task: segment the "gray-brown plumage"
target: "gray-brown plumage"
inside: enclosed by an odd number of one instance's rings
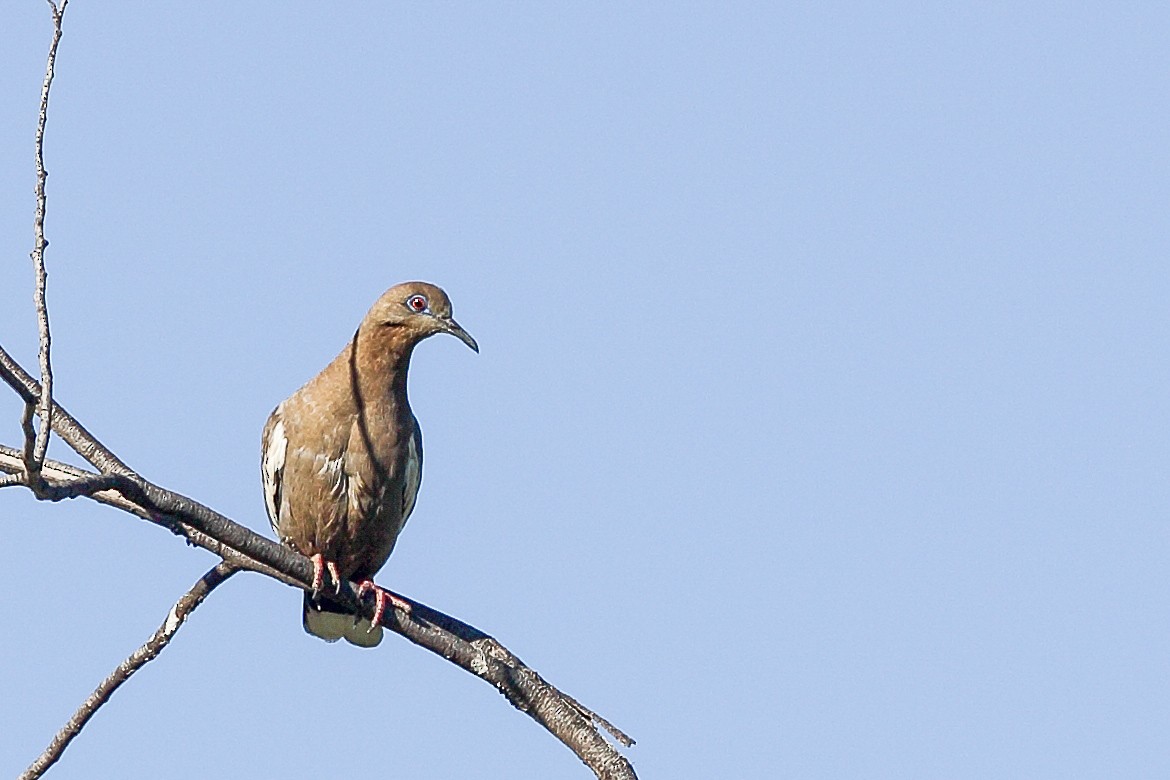
[[[420,341],[437,333],[450,333],[478,352],[477,342],[452,319],[450,300],[439,287],[422,282],[407,282],[389,289],[370,308],[350,343],[325,369],[276,408],[267,420],[262,439],[262,472],[267,511],[272,527],[282,542],[314,560],[316,592],[322,587],[326,570],[335,585],[342,579],[360,583],[362,592],[373,588],[379,617],[387,602],[396,603],[394,595],[373,585],[373,577],[386,562],[415,503],[422,467],[421,431],[407,400],[407,374],[412,351]],[[343,637],[355,645],[374,646],[381,640],[382,628],[331,608],[327,598],[305,596],[303,620],[306,631],[331,642]]]

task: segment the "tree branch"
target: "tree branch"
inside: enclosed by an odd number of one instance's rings
[[[212,568],[183,595],[170,610],[165,620],[149,639],[120,664],[111,673],[82,704],[44,751],[20,776],[20,780],[37,780],[56,762],[70,743],[80,732],[101,706],[105,704],[117,689],[145,664],[155,659],[169,643],[189,616],[215,588],[237,571],[236,567],[226,562],[221,562]]]
[[[493,685],[514,706],[534,719],[566,745],[602,780],[635,780],[633,766],[601,735],[603,729],[624,745],[632,745],[634,741],[546,681],[489,634],[405,596],[411,611],[389,610],[384,619],[384,626]],[[81,494],[140,516],[186,538],[189,543],[208,549],[235,565],[271,576],[283,582],[310,592],[312,585],[312,565],[307,558],[242,526],[194,500],[152,484],[115,459],[125,472],[110,484],[91,479],[99,475],[50,460],[45,463],[45,476],[53,483],[70,484],[82,479],[93,492]],[[110,452],[56,403],[53,429],[82,456]],[[359,603],[353,583],[346,583],[334,600],[369,619],[373,617],[374,606],[372,594]],[[39,396],[39,385],[21,369],[8,371],[0,349],[0,377],[20,388],[17,393]],[[0,471],[17,474],[21,463],[17,449],[0,446]],[[96,489],[109,484],[117,486],[113,489]]]
[[[53,16],[54,32],[49,50],[41,95],[39,115],[35,141],[36,203],[34,222],[34,247],[31,253],[35,279],[34,302],[37,316],[39,341],[39,366],[43,391],[37,405],[37,414],[41,421],[34,440],[27,442],[25,463],[26,477],[29,487],[38,494],[41,486],[41,465],[46,457],[52,422],[52,374],[50,354],[51,341],[46,296],[47,275],[44,260],[44,250],[48,244],[43,233],[46,210],[46,186],[47,172],[44,166],[43,145],[50,91],[55,72],[56,54],[61,37],[63,16],[69,0],[62,0],[60,8],[51,0],[47,0]],[[26,423],[30,416],[27,408],[24,417]],[[31,428],[26,426],[26,440]]]

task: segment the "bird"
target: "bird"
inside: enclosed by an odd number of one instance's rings
[[[409,603],[372,581],[388,559],[405,524],[414,509],[422,474],[423,452],[421,430],[407,397],[407,374],[413,350],[424,338],[443,333],[453,335],[478,354],[478,342],[453,319],[450,299],[442,289],[428,282],[412,281],[393,286],[379,297],[362,320],[351,340],[331,363],[273,410],[262,432],[261,468],[265,506],[273,530],[281,542],[313,562],[312,591],[304,594],[302,620],[305,631],[332,643],[342,638],[359,647],[374,647],[382,640],[382,620],[388,603],[409,612]],[[337,594],[346,580],[358,583],[358,600],[372,591],[376,600],[373,620],[358,618],[322,593],[326,571]]]

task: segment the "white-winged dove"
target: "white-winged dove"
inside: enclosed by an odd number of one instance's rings
[[[304,597],[303,625],[308,632],[331,642],[341,638],[365,648],[377,645],[382,639],[381,620],[387,601],[405,609],[406,604],[371,580],[386,562],[414,506],[420,481],[423,457],[421,431],[407,400],[407,374],[412,351],[421,340],[438,333],[450,333],[478,353],[477,342],[452,318],[450,300],[442,289],[424,282],[406,282],[386,291],[366,314],[352,340],[326,368],[272,411],[262,437],[262,475],[267,512],[275,533],[283,543],[311,558],[314,564],[314,593]],[[356,621],[319,594],[326,569],[338,589],[343,580],[359,583],[359,597],[372,589],[376,599],[375,621]]]

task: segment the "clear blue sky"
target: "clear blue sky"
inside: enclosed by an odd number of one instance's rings
[[[444,285],[483,353],[437,338],[416,353],[410,395],[426,437],[426,469],[418,507],[380,581],[490,631],[543,674],[640,740],[628,754],[643,777],[1170,777],[1170,523],[1168,394],[1170,13],[1160,4],[547,4],[75,3],[69,8],[48,132],[50,294],[59,398],[133,467],[267,534],[258,471],[260,429],[271,408],[336,355],[371,302],[392,283],[417,277]],[[168,651],[124,688],[71,748],[53,778],[168,777],[332,777],[378,758],[377,773],[395,777],[589,778],[572,754],[481,682],[393,635],[372,653],[322,643],[301,632],[298,592],[243,574],[204,604]],[[142,522],[83,502],[48,507],[7,489],[0,496],[0,777],[17,774],[103,676],[146,637],[213,558]],[[50,23],[43,1],[6,2],[0,32],[0,341],[31,366],[32,136]],[[19,404],[0,393],[0,441],[17,442]]]

